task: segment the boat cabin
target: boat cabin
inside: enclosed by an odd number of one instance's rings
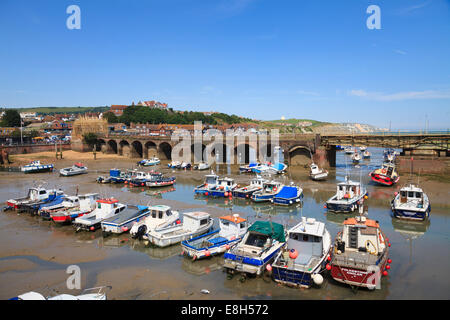
[[[77,196],[67,196],[63,202],[62,201],[62,206],[67,207],[74,207],[79,205],[79,197]]]
[[[51,192],[43,188],[39,187],[35,188],[30,188],[28,192],[28,199],[32,201],[39,201],[47,199],[50,195]]]
[[[239,238],[243,236],[247,232],[248,224],[247,220],[241,217],[237,214],[229,215],[220,217],[219,220],[220,226],[220,230],[219,234],[221,237],[228,238],[234,237]]]
[[[99,194],[97,193],[90,193],[88,194],[80,195],[78,196],[80,208],[80,211],[84,212],[86,211],[90,211],[94,209],[97,201],[99,198]]]
[[[149,212],[150,210],[149,218],[154,219],[161,220],[158,222],[161,222],[165,220],[173,215],[173,213],[170,207],[165,205],[156,205],[148,208]]]
[[[280,242],[285,242],[285,238],[284,227],[280,224],[268,221],[257,221],[249,227],[247,232],[242,241],[238,246],[238,249],[244,251],[243,253],[252,256],[259,256],[261,252],[266,250],[273,246],[273,242],[276,240]]]
[[[401,188],[400,191],[400,201],[401,203],[414,202],[423,202],[424,200],[424,194],[422,189],[417,187],[413,185],[409,185],[411,186]]]
[[[375,255],[377,255],[385,250],[385,240],[380,228],[379,224],[377,221],[369,219],[363,216],[358,216],[355,218],[347,218],[344,222],[344,226],[342,236],[342,242],[337,244],[337,250],[339,250],[343,253],[348,252],[366,252]]]
[[[214,174],[209,174],[211,175],[206,175],[205,178],[205,185],[216,185],[218,182],[219,177],[218,176]]]
[[[218,188],[223,189],[229,190],[234,188],[237,185],[234,183],[234,179],[226,177],[225,178],[221,178],[217,180],[217,182]]]
[[[320,259],[323,254],[323,237],[325,230],[325,225],[313,218],[302,217],[302,221],[291,229],[289,230],[288,235],[287,254],[289,254],[289,250],[295,249],[298,253],[298,257],[294,260],[295,264],[308,265],[310,261],[315,258]]]
[[[211,219],[210,214],[205,212],[188,212],[183,214],[183,229],[186,230],[194,232],[196,231],[204,225],[207,225]]]
[[[101,213],[106,214],[110,213],[117,214],[122,211],[126,208],[126,206],[122,204],[120,204],[118,200],[113,198],[109,198],[105,199],[100,199],[96,201],[97,203],[96,211],[100,211],[96,214]]]
[[[346,181],[337,184],[337,187],[336,200],[349,199],[351,199],[357,196],[361,195],[362,191],[361,188],[361,184],[358,182],[354,182],[347,179],[346,180]]]
[[[282,184],[280,182],[272,181],[267,181],[263,183],[263,192],[266,193],[271,193],[275,192],[279,190]]]

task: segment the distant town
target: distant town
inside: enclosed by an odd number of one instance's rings
[[[81,117],[88,118],[104,119],[108,121],[108,128],[110,133],[158,136],[168,136],[178,129],[183,129],[194,133],[194,121],[202,121],[205,129],[216,129],[223,133],[230,129],[239,132],[253,132],[257,133],[266,132],[271,129],[277,129],[282,133],[363,133],[387,131],[387,129],[375,127],[367,124],[351,123],[330,123],[304,119],[284,119],[269,121],[264,121],[225,114],[214,111],[190,111],[174,110],[166,103],[153,100],[133,102],[129,105],[114,105],[102,107],[53,107],[31,108],[6,108],[0,109],[0,144],[7,145],[25,143],[54,143],[55,141],[70,142],[74,122]],[[137,111],[148,112],[148,117],[151,121],[142,122],[143,117],[124,117],[125,113],[132,114]],[[154,112],[163,112],[163,118],[154,117]]]

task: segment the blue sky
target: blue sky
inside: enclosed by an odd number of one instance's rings
[[[360,122],[388,128],[390,120],[394,129],[423,129],[427,120],[431,129],[446,129],[450,127],[450,0],[343,0],[339,1],[311,0],[108,0],[68,0],[40,1],[0,0],[0,106],[13,107],[54,106],[94,106],[131,103],[141,100],[159,100],[176,109],[227,112],[263,120],[295,117],[337,122]],[[81,30],[68,30],[66,8],[74,3],[81,8]],[[370,15],[366,11],[369,5],[378,5],[381,10],[381,30],[368,30],[366,22]]]

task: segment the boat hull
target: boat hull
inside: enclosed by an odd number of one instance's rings
[[[326,260],[324,258],[321,263],[313,270],[309,271],[304,271],[294,270],[290,269],[285,266],[278,266],[274,264],[272,266],[272,277],[274,281],[284,285],[297,287],[310,288],[314,284],[313,275],[322,272],[325,268],[326,264]]]
[[[225,252],[229,249],[237,244],[241,241],[241,238],[234,238],[233,240],[229,239],[218,244],[211,246],[199,248],[193,247],[195,246],[190,245],[191,242],[202,238],[205,238],[211,235],[218,234],[219,230],[214,231],[189,240],[186,240],[181,243],[183,250],[182,254],[187,257],[194,259],[192,260],[197,260],[207,258],[211,256],[219,255]]]
[[[425,220],[430,217],[429,216],[431,211],[431,207],[429,204],[428,207],[424,210],[414,210],[396,209],[394,205],[392,200],[391,204],[391,208],[394,216],[395,217],[399,219],[408,220],[422,221]]]
[[[292,198],[284,198],[274,197],[271,202],[276,205],[281,205],[288,206],[297,203],[299,203],[303,197],[303,193],[302,193],[296,197]]]
[[[165,237],[149,234],[144,235],[143,238],[147,240],[152,244],[159,247],[167,247],[172,245],[177,244],[185,240],[193,238],[208,232],[212,228],[213,224],[213,219],[209,223],[202,228],[194,232],[188,232],[181,234],[173,236]]]

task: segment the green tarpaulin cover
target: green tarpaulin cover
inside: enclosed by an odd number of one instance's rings
[[[256,222],[252,224],[248,230],[257,232],[268,235],[274,239],[278,240],[280,242],[285,242],[285,236],[284,227],[280,224],[272,222],[266,221],[256,221]]]

